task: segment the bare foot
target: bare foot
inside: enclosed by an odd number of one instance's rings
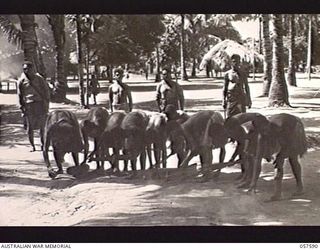
[[[59,169],[56,173],[57,174],[63,174],[63,169]]]
[[[249,183],[247,182],[242,182],[238,184],[237,187],[238,188],[249,188]]]
[[[48,169],[48,174],[51,179],[54,179],[57,175],[57,173],[52,169]]]
[[[270,201],[277,201],[281,200],[281,195],[279,194],[274,194],[274,195],[270,197]]]
[[[291,195],[294,197],[303,195],[304,193],[302,189],[300,190],[301,189],[297,190]]]

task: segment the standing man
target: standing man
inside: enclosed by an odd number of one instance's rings
[[[162,71],[162,81],[157,85],[156,92],[156,99],[158,107],[160,112],[164,111],[167,105],[171,104],[178,110],[184,110],[184,96],[182,87],[176,82],[174,82],[171,78],[171,72],[169,68],[164,68]]]
[[[226,112],[228,117],[235,115],[239,113],[246,113],[246,106],[251,109],[252,101],[251,103],[250,91],[247,78],[247,74],[240,68],[240,57],[237,53],[231,56],[231,69],[225,73],[225,80],[223,90],[223,107]]]
[[[27,61],[23,63],[23,72],[18,82],[18,92],[20,108],[22,112],[22,115],[25,119],[27,132],[28,132],[29,141],[32,147],[31,152],[35,151],[34,138],[34,130],[40,129],[40,136],[42,145],[43,147],[43,136],[46,119],[48,112],[49,108],[50,94],[49,87],[47,83],[43,77],[35,71],[34,66],[31,61]]]
[[[109,87],[109,100],[111,112],[115,111],[116,110],[123,110],[127,112],[131,112],[133,104],[132,103],[132,99],[131,92],[128,85],[122,82],[123,76],[124,78],[124,73],[123,69],[119,67],[119,68],[115,69],[114,74],[115,83],[111,84]]]
[[[94,105],[97,105],[96,100],[96,96],[99,94],[100,90],[100,85],[97,78],[96,78],[95,74],[92,74],[91,77],[91,79],[89,83],[90,92],[93,96],[94,101]]]

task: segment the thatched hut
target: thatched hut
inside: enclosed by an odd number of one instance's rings
[[[253,58],[254,56],[255,63],[263,63],[263,56],[260,54],[247,48],[244,46],[234,41],[226,39],[226,40],[222,41],[211,48],[204,56],[201,62],[200,66],[200,70],[204,69],[209,62],[213,67],[219,67],[221,71],[227,71],[230,67],[230,57],[234,54],[238,54],[243,62],[248,64],[252,64]]]

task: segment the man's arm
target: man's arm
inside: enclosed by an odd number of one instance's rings
[[[44,107],[47,113],[49,111],[50,95],[50,89],[46,81],[42,76],[37,74],[37,75],[39,78],[40,84],[41,82],[42,88],[39,90],[43,93],[41,93],[41,98],[42,98],[44,103]]]
[[[109,94],[109,104],[111,112],[113,112],[113,105],[112,107],[113,100],[113,96],[112,85],[110,85],[108,90]]]
[[[50,100],[50,89],[45,79],[43,77],[42,80],[44,87],[44,95],[46,99],[46,100],[49,104]]]
[[[185,102],[184,97],[183,88],[177,83],[178,88],[177,89],[178,93],[176,94],[178,94],[178,98],[179,108],[180,110],[184,110],[184,100]]]
[[[24,113],[25,109],[25,104],[23,96],[23,90],[22,86],[23,82],[23,79],[19,79],[17,84],[18,88],[17,90],[18,96],[19,105],[19,109]]]
[[[156,100],[159,111],[161,112],[160,105],[161,93],[160,92],[161,82],[157,85],[156,90]]]
[[[224,79],[223,95],[222,105],[225,110],[226,107],[226,102],[228,87],[229,82],[228,73],[226,73]]]
[[[246,75],[244,78],[244,84],[245,92],[247,100],[246,106],[247,104],[248,108],[251,108],[252,104],[251,98],[249,85],[248,82]]]
[[[133,111],[132,110],[133,105],[132,100],[131,90],[130,90],[128,86],[126,86],[126,90],[129,106],[129,112]]]

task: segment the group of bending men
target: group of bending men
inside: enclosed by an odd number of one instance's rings
[[[247,150],[246,160],[251,158],[251,166],[257,166],[255,172],[251,172],[251,177],[244,175],[243,183],[248,184],[247,177],[253,180],[252,184],[254,188],[261,169],[261,158],[270,160],[272,155],[277,154],[274,164],[277,171],[276,180],[275,200],[281,196],[281,182],[283,174],[283,165],[284,159],[289,158],[297,183],[297,195],[302,193],[301,167],[298,161],[298,156],[302,156],[306,151],[306,138],[303,125],[299,118],[286,114],[280,114],[267,118],[257,113],[246,113],[246,107],[250,108],[252,104],[246,73],[241,68],[239,55],[232,55],[231,60],[231,69],[227,71],[224,78],[223,97],[222,105],[226,113],[224,120],[218,112],[210,111],[201,111],[190,117],[182,126],[185,140],[187,140],[187,154],[183,159],[179,159],[179,166],[183,166],[196,154],[200,155],[201,165],[203,161],[210,166],[212,162],[211,141],[207,143],[206,152],[199,152],[198,147],[202,145],[196,143],[203,134],[208,135],[217,140],[217,147],[221,147],[220,161],[224,159],[224,146],[228,137],[238,142],[236,151],[231,159]],[[41,142],[43,147],[43,139],[44,129],[49,107],[50,93],[47,83],[35,70],[32,62],[24,62],[22,75],[18,82],[18,89],[20,108],[25,119],[32,151],[35,151],[33,136],[33,129],[40,129]],[[156,86],[156,100],[160,114],[164,113],[169,119],[181,119],[177,115],[177,110],[184,110],[184,97],[182,87],[176,82],[171,79],[171,72],[169,68],[162,68],[162,81]],[[114,71],[115,82],[109,86],[109,97],[111,113],[121,109],[131,115],[133,106],[131,92],[128,86],[123,82],[124,72],[120,67]],[[210,121],[216,119],[220,126],[210,125]],[[226,132],[228,127],[234,134]],[[202,143],[208,139],[203,137]],[[295,138],[289,135],[295,133]],[[252,122],[247,125],[247,121]],[[250,145],[245,145],[248,141]]]
[[[20,108],[24,119],[24,124],[27,131],[29,140],[32,147],[32,151],[35,151],[33,130],[40,129],[40,137],[42,141],[45,120],[49,110],[50,94],[50,90],[44,78],[36,72],[34,65],[29,61],[23,62],[23,72],[18,82],[18,92]],[[246,111],[246,106],[251,107],[251,101],[249,88],[246,74],[240,68],[240,55],[233,55],[231,58],[232,65],[230,70],[226,72],[223,91],[223,107],[227,113],[227,117]],[[164,112],[167,105],[172,105],[178,110],[184,110],[184,96],[182,87],[176,82],[171,79],[171,71],[169,67],[162,70],[162,81],[156,86],[156,101],[160,112]],[[119,110],[123,110],[131,113],[133,106],[131,91],[128,85],[123,82],[124,71],[121,67],[114,70],[114,82],[109,87],[109,100],[111,112]]]

